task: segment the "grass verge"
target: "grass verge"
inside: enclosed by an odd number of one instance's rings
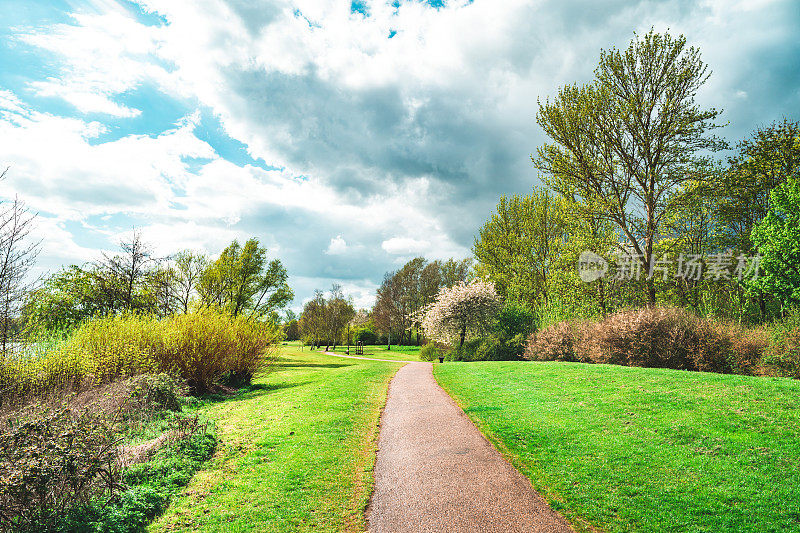
[[[281,346],[274,372],[255,381],[248,391],[226,400],[205,403],[197,407],[202,414],[215,421],[220,444],[214,460],[209,468],[198,473],[160,519],[150,526],[149,531],[215,531],[219,532],[272,531],[364,531],[363,513],[371,492],[380,412],[384,404],[389,381],[400,365],[388,363],[338,359],[294,346]]]
[[[592,526],[607,531],[800,531],[800,501],[795,490],[800,484],[800,383],[794,380],[561,362],[526,363],[493,362],[434,365],[435,377],[479,427],[557,509],[582,530]]]

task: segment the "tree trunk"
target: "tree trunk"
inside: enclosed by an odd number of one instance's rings
[[[460,336],[460,343],[459,348],[462,348],[465,341],[466,329],[466,324],[464,324],[461,329]]]

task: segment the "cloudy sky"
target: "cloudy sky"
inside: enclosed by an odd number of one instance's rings
[[[784,117],[800,120],[800,1],[788,0],[633,1],[497,0],[346,0],[2,0],[0,8],[0,165],[11,167],[0,191],[4,199],[18,194],[39,214],[37,230],[44,242],[39,267],[48,270],[93,259],[137,226],[162,255],[189,247],[215,254],[234,238],[258,237],[288,268],[298,307],[316,289],[338,280],[361,306],[369,306],[383,273],[420,254],[433,259],[469,256],[474,234],[503,193],[524,193],[539,181],[528,157],[545,140],[535,121],[536,99],[552,94],[564,83],[589,81],[601,48],[625,47],[636,31],[671,29],[699,47],[714,73],[698,98],[702,104],[724,109],[725,137],[735,142],[756,127]]]

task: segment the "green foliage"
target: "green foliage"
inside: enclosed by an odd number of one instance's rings
[[[445,355],[445,360],[450,361],[474,361],[478,360],[478,350],[484,340],[481,338],[474,338],[464,342],[464,343],[450,348]]]
[[[236,317],[210,309],[201,309],[191,313],[162,319],[131,315],[122,315],[95,319],[85,322],[66,340],[37,356],[9,355],[0,358],[0,383],[6,391],[6,396],[24,397],[54,390],[81,389],[96,383],[104,383],[135,375],[149,373],[167,373],[183,380],[196,392],[209,391],[223,376],[240,383],[248,382],[254,373],[267,367],[272,359],[272,347],[281,338],[279,328],[272,323],[266,323],[242,316]]]
[[[260,246],[257,239],[249,239],[243,247],[235,240],[222,252],[219,258],[208,266],[200,277],[198,289],[202,302],[206,305],[214,305],[226,310],[234,316],[245,314],[252,316],[266,315],[273,311],[283,308],[294,296],[287,283],[288,275],[281,262],[277,259],[267,262],[266,248]]]
[[[361,342],[365,345],[374,345],[379,343],[379,338],[377,334],[371,329],[367,327],[364,327],[353,330],[353,343]]]
[[[800,174],[778,186],[770,193],[771,205],[766,217],[753,228],[752,240],[761,258],[761,275],[751,281],[751,285],[755,288],[774,295],[787,308],[800,304],[800,272],[797,267],[800,263]]]
[[[526,336],[522,334],[518,334],[512,337],[493,334],[483,339],[476,352],[474,360],[489,361],[514,360],[519,360],[524,352],[526,344]]]
[[[524,302],[531,307],[535,307],[547,301],[550,291],[552,265],[557,261],[563,251],[567,233],[567,215],[566,202],[542,188],[534,188],[531,195],[510,197],[501,196],[496,211],[480,230],[472,249],[477,260],[476,271],[478,275],[493,282],[499,294],[506,299]]]
[[[85,319],[106,314],[119,308],[119,303],[113,293],[107,290],[111,280],[107,279],[95,268],[84,268],[72,265],[46,278],[40,287],[29,295],[24,311],[25,322],[28,329],[36,332],[72,329]]]
[[[534,312],[529,309],[526,305],[507,301],[496,315],[493,329],[497,334],[507,338],[511,338],[518,335],[527,336],[534,331],[536,324],[536,318]]]
[[[438,359],[442,353],[437,347],[434,343],[427,343],[420,348],[419,352],[419,356],[421,360],[426,361],[434,361]]]
[[[766,127],[756,129],[752,135],[738,144],[736,155],[730,158],[728,168],[716,179],[714,194],[718,201],[717,216],[725,231],[725,244],[745,254],[752,254],[755,250],[755,246],[751,239],[752,230],[768,213],[770,206],[770,192],[791,177],[796,176],[800,165],[800,123],[785,120],[780,123],[774,123]]]
[[[293,319],[284,324],[284,338],[288,341],[292,341],[299,340],[301,333],[298,319]]]

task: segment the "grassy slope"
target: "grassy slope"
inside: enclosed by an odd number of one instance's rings
[[[435,365],[436,378],[481,428],[550,501],[552,505],[581,526],[587,522],[608,531],[800,531],[800,382],[786,379],[748,377],[599,365],[497,362]]]
[[[209,418],[216,419],[221,446],[211,466],[197,474],[179,498],[171,504],[164,516],[151,526],[151,531],[360,531],[364,529],[363,512],[371,491],[379,415],[385,400],[388,382],[400,364],[362,361],[354,362],[284,346],[275,372],[255,381],[256,389],[231,399],[206,405],[201,408]]]

